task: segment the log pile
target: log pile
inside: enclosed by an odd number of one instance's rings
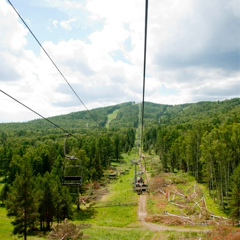
[[[176,209],[176,211],[172,210],[171,213],[164,210],[161,215],[153,215],[148,217],[147,221],[154,222],[159,222],[170,225],[207,225],[218,224],[224,221],[228,224],[228,219],[218,216],[214,215],[211,211],[209,211],[205,197],[201,189],[199,188],[197,183],[194,184],[194,186],[178,187],[178,185],[171,182],[166,182],[165,178],[159,178],[154,180],[151,185],[152,190],[156,193],[158,193],[162,200],[165,199],[168,205],[173,205],[172,209]]]

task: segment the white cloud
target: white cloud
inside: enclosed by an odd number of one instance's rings
[[[71,24],[75,22],[76,22],[77,19],[76,18],[72,18],[70,19],[65,21],[61,21],[60,23],[61,27],[62,27],[66,30],[72,30]]]
[[[206,100],[220,100],[239,96],[240,71],[239,61],[239,14],[237,0],[214,0],[206,2],[199,0],[190,1],[186,0],[151,0],[149,4],[147,59],[147,71],[145,100],[158,103],[173,104]],[[137,0],[124,0],[120,1],[104,0],[73,1],[67,0],[40,1],[30,0],[35,7],[40,6],[39,11],[46,9],[52,9],[53,13],[64,12],[64,20],[61,14],[57,17],[53,14],[50,19],[46,19],[46,24],[51,22],[51,30],[56,31],[64,29],[54,41],[46,41],[42,43],[45,48],[69,82],[74,88],[88,108],[105,106],[128,101],[142,101],[144,20],[145,2]],[[47,57],[44,52],[35,53],[28,47],[27,36],[28,32],[6,2],[0,1],[0,31],[5,33],[0,37],[0,78],[1,88],[46,117],[84,109],[67,84]],[[13,114],[11,109],[20,113],[16,116],[17,122],[37,117],[31,113],[9,100],[1,94],[0,99],[6,107],[0,109],[0,122],[12,119]],[[31,23],[30,8],[25,14]],[[78,36],[82,34],[87,34],[83,42]],[[80,32],[87,26],[91,31]],[[63,38],[62,32],[68,34],[69,38]],[[41,36],[41,39],[50,39],[50,36]],[[5,118],[8,113],[10,118]],[[94,30],[95,25],[99,27]]]
[[[58,28],[59,26],[68,31],[72,30],[72,26],[71,25],[78,20],[76,18],[72,18],[70,19],[69,19],[65,21],[59,21],[55,19],[56,20],[52,20],[51,18],[50,23],[54,28]],[[50,27],[49,29],[51,29]]]
[[[193,1],[178,1],[173,0],[167,1],[155,2],[154,8],[149,9],[156,12],[150,15],[149,24],[150,28],[149,39],[149,55],[153,57],[151,59],[154,64],[158,64],[159,67],[180,67],[182,66],[207,64],[216,65],[225,58],[227,58],[227,53],[235,52],[239,51],[239,42],[240,38],[239,29],[239,18],[236,18],[229,6],[230,1],[223,0],[206,2],[197,0]],[[160,10],[159,18],[157,14],[158,9],[163,9],[165,13],[164,15]]]
[[[57,20],[52,20],[52,25],[55,27],[53,28],[57,28],[59,23]]]
[[[18,21],[17,23],[17,18],[16,14],[12,11],[11,7],[4,2],[2,0],[0,3],[0,30],[1,34],[0,43],[0,50],[3,51],[20,51],[22,47],[24,47],[25,46],[27,42],[25,38],[28,32]]]

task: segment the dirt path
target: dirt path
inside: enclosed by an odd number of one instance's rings
[[[144,226],[148,229],[152,231],[162,231],[171,230],[172,228],[166,226],[160,225],[155,224],[146,222],[147,212],[146,208],[147,202],[147,195],[140,195],[139,202],[138,218],[141,222],[143,226]]]
[[[147,216],[146,205],[147,195],[140,195],[139,204],[138,217],[140,221],[145,222],[145,220]]]
[[[138,218],[141,222],[144,227],[145,227],[149,230],[154,232],[167,231],[187,232],[209,232],[209,229],[203,228],[202,227],[198,229],[187,228],[187,227],[182,228],[175,226],[170,226],[162,225],[146,222],[147,212],[147,207],[146,209],[147,203],[147,196],[146,194],[144,195],[140,195],[139,202]]]

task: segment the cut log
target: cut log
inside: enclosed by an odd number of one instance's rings
[[[159,189],[159,192],[163,194],[165,197],[166,195],[166,193],[161,189]]]

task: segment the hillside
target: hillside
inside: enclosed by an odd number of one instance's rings
[[[146,127],[159,124],[163,125],[170,124],[170,125],[187,124],[199,121],[207,121],[216,124],[232,121],[239,120],[240,106],[240,98],[235,98],[235,99],[213,102],[203,102],[175,105],[166,105],[147,102],[145,104],[144,122]],[[94,109],[90,111],[82,111],[48,118],[49,120],[68,131],[73,132],[83,133],[92,129],[105,128],[106,126],[110,129],[131,128],[137,128],[139,123],[141,108],[141,104],[137,104],[133,102],[129,102],[116,105]],[[38,119],[32,121],[21,123],[4,123],[0,124],[1,130],[6,132],[11,131],[16,131],[22,134],[26,131],[41,132],[44,136],[44,132],[49,133],[57,133],[61,131],[43,119]],[[116,116],[109,122],[108,116],[114,112],[115,111]]]
[[[0,124],[0,177],[1,183],[0,200],[2,201],[4,221],[7,219],[5,210],[13,211],[14,221],[31,229],[33,222],[37,222],[38,231],[49,231],[52,222],[59,222],[66,218],[83,221],[87,219],[86,224],[98,224],[100,215],[92,219],[95,214],[102,214],[101,228],[113,226],[113,221],[117,221],[121,228],[134,227],[131,223],[136,222],[136,198],[132,191],[133,171],[129,163],[139,158],[139,121],[141,114],[141,104],[130,102],[117,105],[95,109],[90,112],[83,111],[60,116],[56,116],[48,119],[61,127],[61,129],[42,119],[21,123]],[[152,223],[176,222],[177,217],[183,225],[187,222],[193,225],[200,218],[208,224],[214,214],[218,217],[227,216],[237,223],[239,221],[240,157],[240,99],[233,99],[220,102],[204,102],[172,106],[146,102],[144,124],[143,149],[147,164],[144,168],[148,173],[150,194],[148,199],[143,198],[142,213],[144,217],[148,212],[148,217],[141,220],[144,226],[154,227]],[[73,188],[66,189],[66,179],[74,179],[81,180],[81,197],[92,200],[90,205],[96,204],[96,189],[103,187],[105,192],[112,175],[116,175],[118,166],[120,175],[128,169],[129,175],[116,181],[120,184],[116,198],[109,198],[107,207],[111,210],[106,220],[105,205],[89,209],[85,215],[77,216],[73,214],[79,207],[79,196]],[[125,221],[118,219],[120,209],[123,204],[115,207],[120,198],[123,199],[125,211]],[[15,211],[15,206],[19,209],[24,208],[26,213],[32,213],[24,217],[31,219],[29,223],[22,220],[22,212]],[[63,128],[75,135],[68,138],[62,133]],[[4,227],[4,234],[9,234],[12,229],[9,222],[8,226]],[[208,200],[212,199],[213,204],[225,215],[219,214]],[[143,168],[141,163],[137,172],[143,174]],[[134,231],[135,239],[139,239],[139,231]],[[26,197],[24,193],[28,193],[29,200],[26,205]],[[148,233],[151,240],[153,235],[151,229]],[[131,203],[129,207],[125,202]],[[205,190],[199,187],[203,185]],[[135,211],[131,213],[130,209]]]

